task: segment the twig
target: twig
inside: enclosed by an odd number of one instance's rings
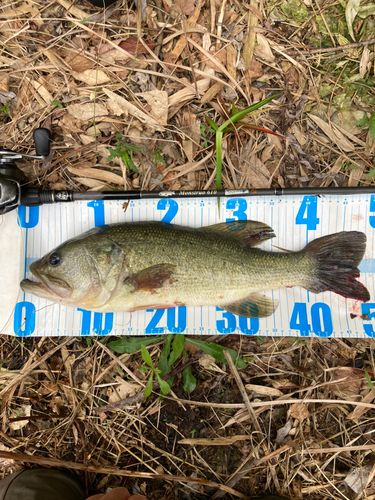
[[[112,351],[106,346],[97,340],[97,344],[114,360],[115,360],[120,367],[136,382],[143,387],[145,387],[145,385],[128,367],[115,355],[113,351]]]
[[[63,461],[51,458],[39,457],[21,453],[9,452],[0,450],[0,457],[13,460],[37,464],[52,467],[58,467],[97,473],[98,474],[102,474],[138,478],[158,480],[166,480],[171,481],[193,483],[224,490],[228,493],[244,500],[248,500],[247,496],[231,488],[206,479],[172,475],[166,474],[156,474],[132,471],[122,469],[106,467],[97,467],[89,465],[85,465],[73,462]]]
[[[242,381],[240,377],[237,369],[228,351],[224,351],[224,354],[233,375],[236,381],[238,387],[241,393],[241,395],[245,403],[247,409],[253,422],[255,428],[259,433],[263,434],[260,426],[252,406],[249,399]]]
[[[64,346],[72,341],[72,337],[68,337],[60,344],[59,344],[52,349],[47,352],[41,357],[36,361],[27,369],[20,375],[16,377],[6,385],[6,386],[0,393],[0,397],[3,397],[5,393],[7,393],[13,386],[18,384],[22,379],[28,375],[37,367],[49,358]]]
[[[375,44],[375,39],[359,42],[349,44],[326,48],[319,48],[302,51],[294,49],[288,50],[285,52],[290,53],[296,53],[306,55],[316,53],[324,53],[337,52],[343,50],[353,49],[359,47],[367,46],[370,45]]]

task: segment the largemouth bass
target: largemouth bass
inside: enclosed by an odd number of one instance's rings
[[[366,234],[354,231],[337,233],[319,238],[311,242],[302,251],[279,253],[264,251],[253,247],[276,235],[268,225],[254,221],[235,221],[196,229],[159,223],[131,223],[117,224],[96,228],[65,242],[31,265],[30,270],[39,282],[23,280],[20,287],[25,291],[61,304],[102,312],[134,311],[149,308],[155,309],[176,307],[180,305],[193,306],[215,305],[240,316],[251,317],[265,317],[273,314],[279,303],[258,292],[283,287],[301,286],[314,293],[332,291],[345,297],[367,302],[371,297],[364,285],[355,279],[361,275],[357,267],[363,258],[366,246]]]

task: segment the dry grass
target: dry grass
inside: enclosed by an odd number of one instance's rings
[[[356,18],[353,24],[357,44],[350,39],[344,10],[339,3],[299,2],[193,2],[149,1],[142,9],[119,1],[103,13],[81,0],[36,0],[28,2],[3,0],[0,10],[0,144],[27,154],[33,152],[32,133],[36,126],[51,128],[54,142],[50,159],[21,167],[36,187],[59,189],[206,189],[215,187],[214,136],[205,126],[205,115],[222,124],[222,105],[242,108],[280,90],[285,94],[253,119],[256,124],[287,136],[287,140],[242,128],[223,144],[223,187],[230,188],[252,187],[353,186],[374,183],[374,142],[367,125],[361,128],[355,122],[374,113],[374,17]],[[247,360],[247,368],[239,371],[222,364],[216,372],[196,360],[191,367],[199,384],[190,396],[183,391],[179,374],[175,377],[174,396],[160,400],[156,392],[146,400],[136,396],[143,384],[140,353],[112,358],[100,343],[83,338],[29,339],[1,338],[2,456],[11,451],[17,462],[1,461],[4,475],[23,463],[76,468],[89,494],[121,483],[152,498],[218,498],[221,494],[241,498],[270,491],[295,498],[339,498],[346,499],[375,498],[373,455],[374,394],[367,377],[374,374],[373,340],[307,339],[259,339],[231,335],[220,342],[235,349]],[[140,147],[132,153],[137,172],[129,170],[120,157],[108,162],[108,146],[115,149],[119,142]],[[132,402],[107,411],[97,411],[108,403],[133,396]],[[161,345],[147,347],[157,366]],[[127,366],[129,377],[120,366]]]
[[[109,339],[98,342],[83,338],[1,339],[2,378],[2,461],[3,474],[7,474],[21,463],[29,466],[67,467],[75,470],[86,486],[87,492],[104,491],[106,487],[123,484],[136,491],[142,491],[150,498],[188,498],[194,491],[197,498],[217,498],[222,494],[232,498],[245,498],[271,491],[294,498],[367,498],[375,494],[373,461],[374,393],[368,382],[374,371],[373,342],[362,340],[262,339],[229,335],[219,339],[222,345],[236,349],[247,362],[247,367],[241,370],[221,364],[207,365],[191,352],[192,372],[197,380],[197,388],[189,395],[182,389],[181,374],[176,374],[171,396],[160,400],[156,389],[149,398],[137,397],[147,379],[139,370],[143,362],[140,352],[111,357],[103,347]],[[147,347],[156,367],[163,343]],[[132,376],[126,376],[121,364],[125,365]],[[349,473],[356,476],[357,484],[352,484]],[[9,463],[9,458],[16,458],[16,463]],[[174,371],[179,372],[180,361]]]

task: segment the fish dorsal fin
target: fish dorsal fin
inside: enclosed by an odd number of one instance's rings
[[[257,221],[240,220],[238,221],[233,221],[221,223],[202,228],[202,230],[211,232],[230,237],[237,240],[243,244],[244,246],[251,247],[258,245],[271,238],[275,237],[275,235],[272,228],[265,223]]]
[[[241,316],[251,318],[260,318],[269,316],[273,314],[278,307],[279,301],[275,299],[274,300],[263,295],[255,293],[251,295],[242,301],[235,302],[221,307],[231,313]]]

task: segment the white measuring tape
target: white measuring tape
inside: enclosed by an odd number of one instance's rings
[[[4,302],[0,311],[0,333],[22,336],[94,335],[134,335],[176,333],[209,335],[227,333],[266,336],[375,337],[375,287],[374,278],[375,266],[374,243],[375,215],[375,195],[363,194],[346,196],[280,196],[221,198],[220,217],[216,198],[168,199],[131,201],[125,213],[121,201],[101,201],[79,202],[18,209],[19,220],[11,214],[6,214],[7,224],[0,225],[0,269],[3,296],[18,297],[16,306],[13,298]],[[332,292],[314,294],[300,287],[266,291],[265,295],[279,300],[279,307],[272,316],[260,319],[239,317],[215,307],[181,307],[165,310],[149,310],[130,313],[97,313],[58,305],[23,292],[18,288],[21,278],[31,278],[28,265],[61,243],[96,226],[120,222],[143,221],[161,221],[183,226],[200,227],[227,221],[247,219],[261,221],[272,227],[277,236],[259,247],[269,251],[281,251],[274,247],[298,251],[315,238],[343,231],[361,231],[367,235],[366,255],[360,265],[361,275],[359,279],[369,290],[372,299],[366,303],[344,298]],[[23,236],[10,243],[11,234],[21,233],[17,224],[22,226]]]

